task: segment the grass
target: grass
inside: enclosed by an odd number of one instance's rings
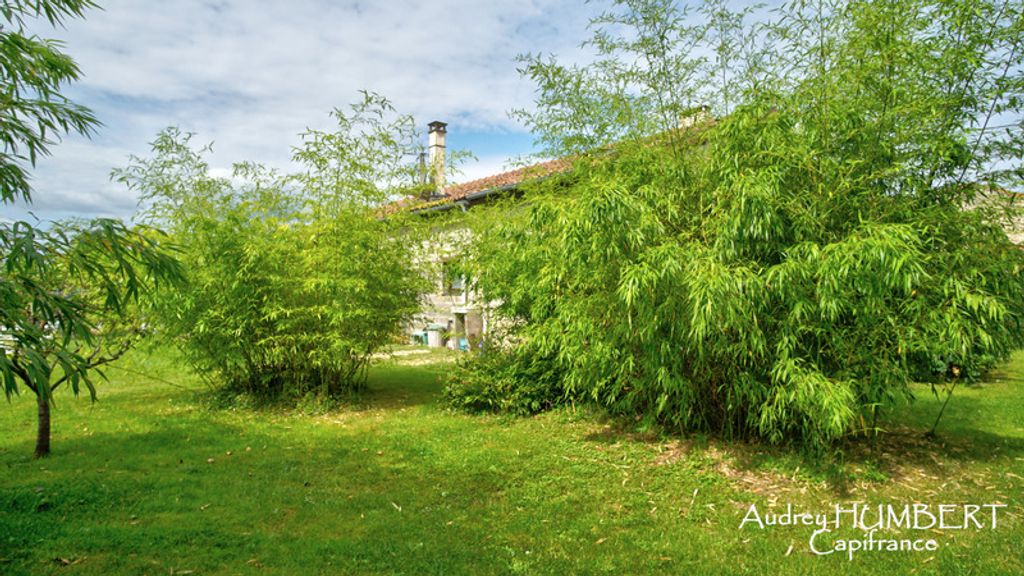
[[[386,361],[371,372],[370,391],[355,405],[317,417],[282,411],[214,410],[201,400],[202,385],[168,353],[136,354],[112,369],[96,404],[61,393],[54,416],[53,456],[32,461],[34,405],[30,396],[15,398],[0,415],[0,574],[613,574],[1023,574],[1021,501],[1024,489],[1024,355],[981,386],[958,388],[934,440],[923,439],[940,404],[923,387],[916,390],[920,399],[888,420],[893,432],[874,444],[849,444],[840,465],[761,446],[644,435],[594,414],[564,410],[524,419],[449,413],[436,404],[445,363],[404,365],[401,357]],[[787,505],[816,513],[853,500],[877,503],[1007,503],[996,530],[898,532],[897,537],[936,538],[939,551],[815,556],[808,551],[808,527],[737,528],[751,503],[780,512]],[[853,538],[857,533],[843,528],[838,535]]]

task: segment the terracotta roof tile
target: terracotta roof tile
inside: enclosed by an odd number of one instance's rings
[[[491,189],[512,186],[534,178],[539,178],[566,171],[571,167],[571,161],[563,158],[548,161],[528,166],[467,182],[450,186],[445,189],[445,196],[452,200],[462,199],[471,194]]]
[[[446,187],[442,196],[427,199],[408,197],[385,205],[379,210],[382,216],[404,211],[416,211],[461,200],[475,193],[514,186],[526,181],[568,171],[572,168],[574,158],[565,157],[535,164],[467,182]],[[651,144],[663,142],[670,133],[682,133],[686,138],[685,142],[692,145],[702,143],[702,136],[708,126],[712,126],[717,122],[711,118],[698,121],[694,124],[652,136],[647,139]],[[604,148],[611,149],[612,145]]]
[[[445,188],[443,196],[427,200],[413,197],[404,198],[388,204],[380,209],[383,215],[393,214],[402,211],[414,211],[461,200],[472,194],[489,190],[513,186],[535,178],[540,178],[567,171],[571,168],[572,160],[565,158],[548,161],[512,170],[463,183],[451,185]]]

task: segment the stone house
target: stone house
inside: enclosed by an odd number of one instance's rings
[[[408,327],[409,340],[436,347],[467,349],[487,333],[491,321],[487,303],[480,300],[459,272],[456,257],[461,246],[472,241],[470,230],[450,223],[438,229],[436,235],[422,253],[435,272],[433,290],[423,296],[422,311]],[[404,211],[425,216],[455,210],[464,212],[500,197],[515,196],[523,183],[567,172],[571,167],[570,159],[558,159],[539,163],[459,184],[447,185],[445,178],[446,154],[446,123],[435,121],[428,125],[428,144],[429,166],[425,158],[421,158],[422,171],[430,191],[428,195],[401,200],[388,206],[385,212]],[[1024,217],[1020,216],[1019,203],[1024,200],[1024,195],[1003,192],[985,197],[980,201],[1017,204],[1016,215],[1005,219],[1003,225],[1012,242],[1024,246]],[[701,107],[697,116],[684,118],[680,123],[680,129],[690,128],[694,123],[707,121],[707,110]]]
[[[486,304],[477,298],[458,269],[454,256],[460,246],[472,241],[469,230],[454,224],[447,224],[437,230],[437,234],[423,252],[434,272],[434,289],[423,297],[423,309],[408,328],[409,340],[435,347],[444,346],[455,349],[467,349],[487,333],[490,320]],[[393,203],[387,209],[388,213],[399,210],[426,216],[456,210],[464,212],[494,199],[516,194],[520,185],[528,181],[546,177],[566,171],[570,166],[570,161],[562,159],[539,163],[459,184],[447,185],[445,178],[446,154],[446,123],[434,121],[429,124],[428,149],[429,160],[420,159],[430,180],[430,194]]]

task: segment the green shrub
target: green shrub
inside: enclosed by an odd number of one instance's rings
[[[416,312],[423,279],[413,264],[409,239],[398,218],[381,220],[375,206],[388,198],[389,187],[412,176],[404,173],[403,155],[415,133],[413,121],[405,116],[388,122],[390,108],[386,101],[370,95],[348,115],[335,111],[339,126],[335,133],[309,132],[294,157],[307,171],[287,177],[255,165],[237,164],[233,180],[211,177],[202,150],[191,149],[188,135],[173,129],[164,130],[153,144],[153,158],[134,159],[131,166],[117,173],[120,180],[141,192],[147,203],[146,217],[165,226],[183,248],[188,287],[164,293],[159,307],[165,332],[179,344],[190,362],[217,385],[261,399],[297,401],[309,407],[330,397],[341,397],[363,386],[372,353],[394,340],[406,321]]]
[[[516,353],[544,359],[564,391],[619,413],[655,419],[677,429],[821,446],[871,428],[878,410],[909,400],[910,378],[938,369],[957,375],[977,371],[1022,345],[1024,313],[1024,253],[1007,239],[999,212],[978,202],[983,192],[1020,186],[1021,140],[1012,132],[987,131],[977,123],[997,110],[1021,118],[1021,9],[990,2],[921,2],[793,3],[768,27],[750,27],[718,1],[702,3],[703,26],[685,19],[672,1],[620,2],[597,22],[597,63],[587,67],[564,67],[542,58],[526,57],[524,71],[539,84],[537,110],[522,114],[553,154],[578,154],[572,178],[547,180],[516,211],[475,211],[477,242],[466,260],[479,289],[515,329]],[[464,385],[476,403],[501,407],[501,396],[530,398],[537,383],[519,372],[485,369]],[[679,129],[679,118],[703,100],[718,118],[686,117],[689,128]]]
[[[519,415],[529,415],[544,411],[567,400],[565,391],[561,385],[560,375],[551,360],[516,351],[503,351],[497,350],[474,354],[461,362],[448,374],[443,393],[443,401],[453,408],[475,412],[495,412]]]

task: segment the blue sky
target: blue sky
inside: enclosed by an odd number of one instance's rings
[[[533,86],[515,72],[514,56],[524,52],[554,53],[567,62],[577,54],[589,19],[603,8],[603,4],[560,0],[477,1],[463,0],[344,2],[325,0],[100,0],[102,7],[56,31],[42,25],[32,31],[41,36],[60,39],[79,64],[85,77],[65,91],[72,99],[93,109],[104,124],[91,140],[69,135],[35,170],[33,213],[42,220],[72,216],[131,216],[137,203],[133,194],[107,178],[111,169],[125,165],[129,154],[147,155],[149,143],[160,129],[172,124],[197,134],[197,142],[214,142],[213,171],[226,174],[232,163],[248,159],[287,170],[291,151],[305,127],[328,128],[328,110],[355,101],[361,88],[388,96],[400,112],[413,114],[424,128],[431,119],[449,122],[449,147],[472,151],[479,159],[465,166],[462,181],[502,171],[510,159],[531,151],[532,138],[506,114],[511,109],[531,105]],[[4,207],[5,217],[24,217],[26,206]]]

